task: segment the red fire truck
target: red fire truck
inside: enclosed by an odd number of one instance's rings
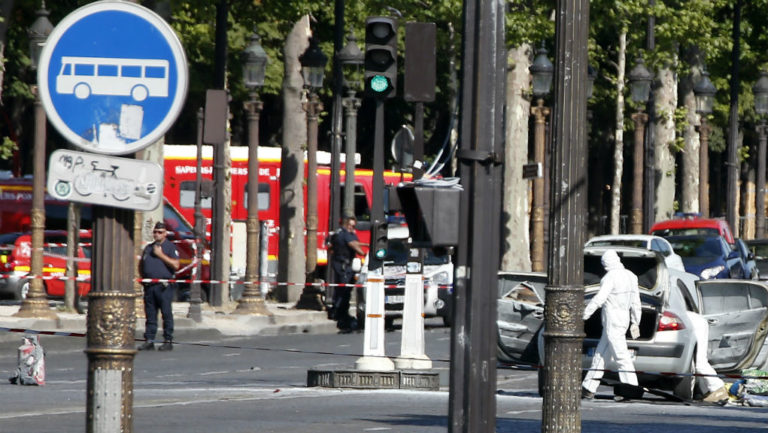
[[[280,201],[280,173],[281,149],[276,147],[259,147],[259,185],[258,189],[259,219],[267,228],[267,245],[270,273],[275,272],[279,245],[278,238]],[[165,173],[164,195],[174,207],[180,211],[187,220],[194,221],[194,208],[197,154],[196,145],[164,145]],[[233,269],[244,268],[245,260],[247,205],[247,183],[248,147],[232,146],[230,150],[231,166],[231,201]],[[330,152],[318,152],[317,188],[318,194],[317,207],[318,223],[318,266],[327,265],[327,251],[325,247],[325,239],[328,234],[331,170],[330,166]],[[368,243],[369,234],[366,229],[370,220],[372,188],[372,169],[356,169],[355,174],[354,197],[355,214],[358,221],[358,236],[362,242]],[[203,146],[202,175],[203,182],[212,182],[212,146]],[[383,174],[385,184],[394,184],[411,179],[411,175],[387,171]],[[206,219],[207,233],[211,230],[212,199],[208,197],[201,200],[202,213]],[[340,179],[341,189],[339,203],[343,201],[345,182],[345,162],[342,154]],[[306,181],[304,199],[306,214]]]

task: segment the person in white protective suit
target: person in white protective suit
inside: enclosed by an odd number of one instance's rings
[[[703,395],[702,400],[706,402],[723,405],[727,403],[729,398],[724,381],[718,377],[715,370],[708,361],[707,353],[709,325],[704,317],[692,311],[686,311],[687,315],[693,324],[693,329],[697,344],[697,348],[695,356],[695,373],[703,376],[697,376],[696,381]]]
[[[622,383],[637,386],[638,382],[633,363],[627,345],[625,335],[629,328],[633,339],[639,337],[639,325],[641,317],[641,305],[638,286],[638,279],[635,274],[625,268],[617,254],[614,250],[608,250],[603,254],[601,262],[607,272],[601,280],[599,291],[586,306],[583,317],[585,321],[598,309],[602,307],[602,334],[595,351],[590,369],[582,383],[582,397],[589,399],[593,398],[603,376],[606,359],[613,359],[617,365],[619,372],[619,378]]]

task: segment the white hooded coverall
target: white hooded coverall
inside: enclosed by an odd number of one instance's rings
[[[639,324],[641,316],[641,304],[639,294],[637,275],[624,268],[615,250],[607,250],[602,257],[602,263],[607,272],[601,280],[599,291],[586,306],[583,317],[585,322],[598,308],[602,307],[602,334],[595,351],[590,369],[581,385],[588,391],[594,393],[597,389],[603,376],[606,359],[613,359],[618,366],[620,382],[632,385],[638,385],[633,362],[627,347],[625,335],[631,324]]]

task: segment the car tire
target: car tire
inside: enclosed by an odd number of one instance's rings
[[[14,299],[20,301],[26,299],[30,289],[30,282],[29,280],[25,280],[18,285],[16,290],[14,294]]]
[[[684,377],[678,384],[676,384],[673,390],[673,394],[685,400],[692,400],[694,397],[695,387],[696,383],[694,374],[695,372],[695,352],[698,348],[695,348],[690,361],[689,370],[690,371],[684,372],[690,374]]]

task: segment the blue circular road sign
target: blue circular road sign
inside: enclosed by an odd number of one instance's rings
[[[82,149],[97,153],[119,155],[132,153],[145,147],[162,137],[176,119],[183,106],[188,86],[188,70],[183,48],[172,28],[159,16],[150,10],[135,3],[110,1],[98,1],[79,8],[64,18],[51,33],[40,56],[38,78],[40,96],[50,121],[65,138]]]

